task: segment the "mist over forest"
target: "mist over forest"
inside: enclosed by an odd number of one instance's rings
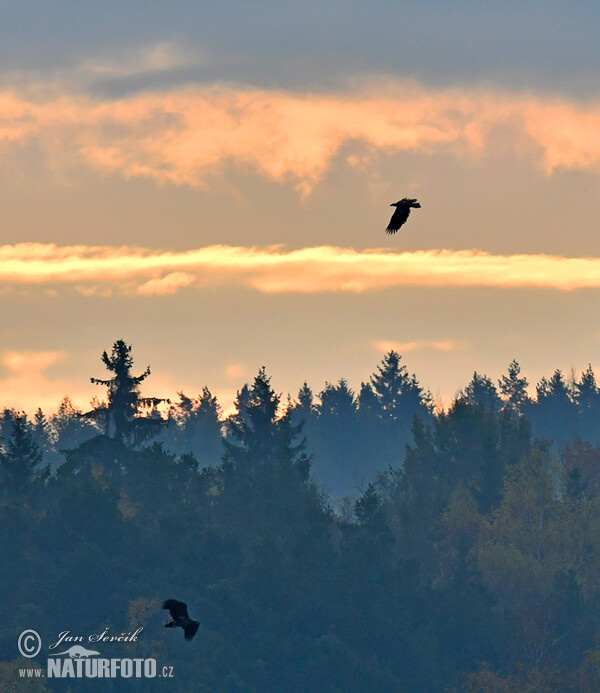
[[[132,347],[120,339],[100,357],[97,399],[83,412],[66,397],[53,415],[4,409],[0,417],[0,533],[4,600],[0,608],[0,690],[78,690],[79,680],[19,680],[18,669],[32,663],[18,656],[15,643],[25,627],[37,630],[46,644],[66,629],[76,633],[144,630],[139,642],[104,648],[115,656],[150,657],[174,667],[170,680],[85,680],[85,690],[346,692],[590,692],[600,690],[600,391],[592,368],[567,376],[558,369],[535,385],[535,393],[515,360],[497,382],[477,372],[445,409],[438,408],[396,351],[389,351],[357,392],[344,378],[315,390],[307,382],[286,401],[264,368],[237,392],[233,413],[226,417],[208,387],[198,394],[180,393],[170,401],[140,395],[140,384],[151,390],[151,370],[135,362]],[[164,628],[163,599],[183,599],[202,624],[193,642]]]

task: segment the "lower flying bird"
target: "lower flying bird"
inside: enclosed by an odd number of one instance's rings
[[[182,627],[184,631],[185,640],[191,640],[195,635],[199,627],[200,623],[191,619],[188,614],[187,605],[180,601],[173,599],[168,599],[163,603],[162,608],[169,610],[170,620],[165,623],[165,627]]]
[[[410,208],[420,208],[421,206],[416,199],[405,198],[389,206],[396,206],[396,208],[386,229],[386,234],[395,234],[407,220],[410,213]]]

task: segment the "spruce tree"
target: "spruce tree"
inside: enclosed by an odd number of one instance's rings
[[[20,490],[28,483],[38,476],[46,474],[48,469],[43,470],[41,466],[42,462],[42,453],[34,438],[33,429],[25,414],[18,414],[13,421],[12,430],[5,442],[0,457],[0,465],[2,469],[6,485],[16,490]]]
[[[508,368],[508,374],[502,376],[498,382],[500,391],[503,396],[505,404],[505,408],[509,408],[518,413],[522,413],[523,407],[530,401],[527,392],[528,382],[525,377],[520,377],[521,368],[517,361],[513,359]]]
[[[114,376],[108,379],[90,378],[92,383],[108,387],[107,402],[86,413],[86,417],[102,421],[107,435],[123,442],[135,444],[156,434],[163,423],[161,416],[152,415],[141,417],[140,408],[154,407],[165,400],[153,397],[141,397],[139,385],[151,374],[149,365],[139,376],[132,375],[133,359],[131,353],[131,346],[118,339],[114,344],[110,356],[104,351],[101,358],[105,366]]]
[[[296,442],[302,428],[302,424],[294,425],[291,420],[291,413],[289,409],[282,415],[278,414],[281,398],[272,388],[264,367],[261,367],[251,388],[246,385],[239,391],[235,402],[236,412],[230,416],[226,423],[226,436],[224,440],[226,451],[225,460],[237,469],[251,472],[261,467],[296,467],[302,478],[306,479],[308,475],[308,459],[304,453],[305,441]]]

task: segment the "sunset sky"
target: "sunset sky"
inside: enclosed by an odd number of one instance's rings
[[[0,404],[31,411],[39,405],[50,414],[67,393],[83,408],[101,391],[88,377],[106,377],[99,355],[120,337],[132,345],[137,372],[152,366],[144,393],[164,396],[197,395],[206,384],[228,409],[238,389],[265,365],[276,391],[294,396],[305,379],[316,391],[344,376],[357,390],[391,347],[401,351],[406,366],[434,396],[445,403],[478,371],[497,379],[515,357],[532,384],[557,368],[578,373],[591,363],[600,376],[600,4],[596,2],[338,1],[305,2],[80,1],[0,3],[0,167],[2,238],[0,245]],[[395,237],[384,234],[395,200],[416,196],[422,205]]]

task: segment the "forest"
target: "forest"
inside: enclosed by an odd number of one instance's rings
[[[105,378],[92,378],[100,394],[84,412],[65,397],[54,415],[4,410],[0,417],[0,522],[2,601],[0,605],[0,691],[142,690],[255,693],[430,692],[504,693],[598,692],[600,683],[600,389],[591,365],[579,375],[556,371],[532,388],[515,360],[497,383],[477,372],[446,408],[438,407],[395,351],[389,351],[357,393],[343,377],[315,394],[307,382],[287,400],[277,392],[265,368],[238,391],[233,413],[226,417],[209,388],[194,396],[180,392],[172,402],[139,394],[151,370],[135,367],[131,346],[121,339],[100,356]],[[151,657],[174,668],[170,679],[22,679],[19,668],[46,665],[47,648],[35,660],[25,660],[16,649],[20,632],[34,628],[46,644],[65,631],[84,633],[141,631],[139,642],[104,647],[114,657]],[[202,625],[194,639],[186,642],[180,629],[164,629],[163,599],[182,599]]]

